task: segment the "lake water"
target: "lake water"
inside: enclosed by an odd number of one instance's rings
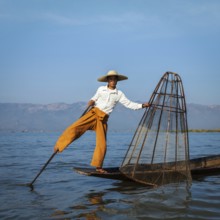
[[[93,151],[95,142],[95,133],[89,132],[72,144],[62,153],[55,156],[46,169],[36,181],[34,190],[32,192],[29,187],[20,185],[31,182],[36,175],[49,158],[53,152],[53,146],[60,133],[8,133],[0,132],[0,182],[1,186],[0,191],[0,219],[69,219],[118,219],[116,220],[144,219],[220,219],[220,175],[207,176],[201,179],[193,180],[191,187],[188,189],[183,185],[176,187],[169,185],[153,189],[130,182],[116,180],[112,180],[86,176],[81,175],[73,171],[72,167],[89,166]],[[190,133],[190,150],[191,158],[199,157],[214,154],[220,154],[220,133]],[[108,133],[108,150],[104,165],[106,167],[111,167],[120,166],[132,137],[133,133]]]

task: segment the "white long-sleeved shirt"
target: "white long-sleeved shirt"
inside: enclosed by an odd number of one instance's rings
[[[97,90],[95,94],[91,99],[91,100],[95,101],[95,106],[107,114],[110,115],[117,103],[119,102],[127,108],[134,109],[132,110],[137,110],[142,108],[142,104],[137,103],[133,102],[126,98],[126,97],[123,92],[117,89],[111,90],[110,88],[109,90],[107,86],[100,86]]]

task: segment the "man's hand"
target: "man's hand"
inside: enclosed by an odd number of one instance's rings
[[[90,100],[87,105],[90,106],[94,106],[95,105],[95,101],[94,100]]]
[[[142,108],[150,107],[150,104],[148,103],[143,103],[142,106]]]

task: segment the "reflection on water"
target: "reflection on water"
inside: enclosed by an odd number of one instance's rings
[[[21,184],[31,182],[52,153],[53,145],[58,135],[54,134],[5,133],[0,135],[1,160],[0,161],[0,182],[1,186],[0,195],[0,219],[94,219],[129,219],[220,219],[220,175],[209,176],[193,180],[191,187],[189,189],[183,184],[177,185],[169,185],[157,188],[151,188],[132,182],[103,179],[94,177],[84,176],[74,172],[71,168],[81,166],[89,166],[90,161],[94,146],[95,137],[91,134],[86,136],[71,146],[61,154],[57,155],[35,183],[34,191],[30,191],[29,187],[21,186]],[[206,133],[202,134],[190,134],[190,140],[191,146],[190,150],[193,157],[220,153],[219,149],[220,137],[219,133]],[[120,166],[128,145],[131,139],[132,134],[119,134],[111,133],[108,138],[108,150],[105,162],[105,166]]]

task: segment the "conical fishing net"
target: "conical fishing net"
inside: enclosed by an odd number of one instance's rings
[[[189,150],[188,131],[186,109],[186,105],[184,91],[181,79],[178,74],[170,72],[166,72],[161,79],[155,89],[149,101],[150,107],[145,112],[138,126],[130,144],[120,169],[121,172],[128,177],[138,182],[153,186],[160,186],[160,185],[183,181],[191,182],[191,174],[189,166]]]

